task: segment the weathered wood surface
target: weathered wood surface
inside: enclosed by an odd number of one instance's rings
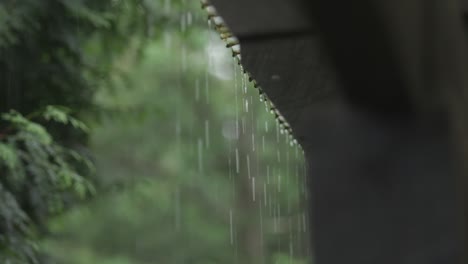
[[[211,0],[241,42],[243,65],[253,76],[291,125],[295,135],[305,149],[309,167],[312,229],[316,264],[373,263],[463,263],[466,249],[463,210],[465,184],[462,171],[456,161],[463,149],[463,138],[456,134],[466,127],[464,119],[467,63],[465,36],[462,31],[462,7],[454,0],[435,1],[407,0],[386,1],[382,0],[343,1],[321,0],[306,1],[296,0],[281,1],[277,0]]]
[[[290,1],[280,0],[259,0],[261,1],[243,0],[228,1],[226,0],[211,1],[223,16],[231,30],[239,37],[271,35],[275,35],[283,33],[300,32],[307,32],[311,31],[311,26],[308,11],[295,4]]]

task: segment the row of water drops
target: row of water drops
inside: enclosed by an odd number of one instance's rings
[[[192,126],[203,127],[198,134],[190,132],[197,166],[194,170],[202,178],[216,170],[210,158],[216,148],[224,149],[221,159],[230,190],[218,189],[216,196],[221,192],[229,192],[230,200],[225,212],[227,221],[228,237],[225,246],[230,247],[233,253],[233,263],[271,263],[286,264],[307,263],[310,256],[307,212],[305,206],[307,198],[304,155],[301,148],[293,137],[289,125],[251,77],[244,70],[241,65],[240,45],[210,4],[203,2],[202,6],[208,13],[208,24],[206,34],[206,69],[202,77],[196,77],[192,84],[193,104],[194,112],[203,113],[200,109],[222,109],[221,119],[211,115],[197,116]],[[203,12],[191,10],[181,14],[181,32],[185,32],[199,20],[205,18]],[[182,42],[180,52],[181,56],[180,67],[181,79],[187,79],[190,53]],[[178,138],[183,137],[183,121],[178,112],[175,119],[175,133]],[[171,49],[171,36],[166,36],[168,40],[167,49]],[[166,0],[166,4],[170,9],[170,1]],[[182,200],[176,197],[177,202]]]
[[[273,103],[263,91],[261,87],[257,83],[242,66],[241,46],[237,37],[233,34],[224,20],[218,13],[215,7],[207,0],[201,0],[202,8],[206,11],[208,19],[208,27],[218,32],[220,37],[226,44],[226,48],[230,48],[233,56],[247,79],[254,84],[252,86],[258,90],[260,101],[265,103],[265,106],[270,113],[274,115],[279,125],[281,134],[287,133],[290,145],[298,145],[297,140],[293,137],[292,128]]]

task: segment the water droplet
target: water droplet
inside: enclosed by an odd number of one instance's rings
[[[199,79],[196,79],[195,86],[195,99],[197,103],[200,99],[200,83]]]
[[[180,188],[178,187],[176,187],[174,198],[175,204],[174,208],[175,222],[175,229],[176,231],[180,231],[181,229],[181,205],[180,192]]]
[[[240,172],[239,152],[237,148],[235,150],[236,167],[236,173],[239,174]]]
[[[172,35],[166,32],[164,34],[164,41],[166,50],[170,50],[172,47]]]
[[[229,48],[231,48],[236,45],[240,45],[239,42],[239,40],[235,37],[230,37],[226,39],[226,41],[227,45],[225,45]]]
[[[278,122],[274,122],[276,123],[276,140],[278,144],[280,141],[280,131],[279,124]]]
[[[181,53],[181,67],[183,72],[185,72],[187,69],[187,50],[185,46],[182,46]]]
[[[255,181],[255,177],[252,177],[252,198],[255,203],[256,200],[256,190]]]
[[[244,73],[242,76],[242,83],[244,91],[244,94],[247,94],[247,81],[248,77],[247,74]]]
[[[273,219],[274,233],[277,233],[278,231],[278,221],[277,216],[276,207],[273,207],[273,215],[274,215]]]
[[[230,240],[232,246],[234,243],[234,236],[233,219],[233,213],[232,209],[230,209],[229,214],[230,231]]]
[[[221,18],[223,17],[218,16],[214,16],[212,19],[214,24],[219,27],[223,26],[225,24],[223,19]]]
[[[228,165],[229,175],[229,179],[232,179],[232,167],[230,154],[228,158],[227,157],[228,161]]]
[[[241,54],[241,48],[240,44],[235,44],[237,45],[232,46],[232,50],[235,57],[236,56],[240,54]]]
[[[251,174],[250,163],[250,158],[248,154],[247,153],[246,158],[247,166],[248,178],[251,178]]]
[[[272,74],[271,79],[277,81],[281,79],[282,78],[278,75],[273,75]]]
[[[171,0],[165,0],[164,3],[164,11],[167,15],[168,14],[171,12]]]
[[[202,173],[203,171],[203,141],[202,139],[198,139],[198,164],[199,172]]]
[[[255,141],[255,135],[253,132],[251,136],[252,136],[252,151],[255,152],[256,150],[255,144],[256,146]]]
[[[193,22],[193,19],[192,14],[193,13],[189,12],[187,14],[187,25],[191,26]]]
[[[278,192],[281,192],[281,186],[282,180],[281,173],[278,173],[278,181],[277,179],[278,183],[277,181]]]
[[[262,151],[265,152],[265,137],[266,136],[262,135]]]
[[[208,149],[210,145],[210,125],[209,120],[205,120],[205,147]]]
[[[267,166],[267,184],[270,184],[270,166]]]
[[[246,126],[245,117],[242,117],[241,121],[242,125],[242,132],[245,136],[246,132]]]
[[[205,74],[205,95],[206,103],[209,104],[210,102],[210,85],[208,71]]]
[[[186,19],[185,15],[182,15],[180,19],[180,24],[181,32],[185,32],[187,27]]]
[[[209,16],[209,17],[213,17],[216,16],[217,11],[216,10],[212,5],[210,5],[205,8],[207,9],[205,9]],[[170,0],[165,0],[168,1]]]

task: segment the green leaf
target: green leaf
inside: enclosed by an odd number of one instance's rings
[[[69,119],[71,125],[76,129],[78,129],[84,132],[89,132],[89,128],[82,122],[76,119],[72,118]]]
[[[59,123],[66,124],[68,123],[69,117],[67,112],[62,109],[58,108],[59,107],[52,106],[48,105],[50,106],[47,106],[43,114],[43,117],[48,121],[52,120]]]
[[[5,113],[1,115],[2,119],[11,123],[17,129],[22,131],[27,132],[35,137],[40,142],[47,145],[52,143],[52,137],[43,126],[37,123],[33,122],[29,120],[19,113],[13,110],[12,109],[9,113]]]
[[[70,109],[60,106],[54,106],[50,105],[48,106],[47,106],[43,114],[41,115],[48,121],[54,121],[63,124],[69,124],[76,129],[86,132],[90,131],[89,130],[87,126],[82,122],[77,119],[73,118],[69,113],[70,113]]]
[[[36,123],[34,123],[30,122],[24,127],[26,131],[36,136],[37,140],[42,143],[48,145],[52,143],[52,138],[51,136],[43,126]]]
[[[3,161],[7,167],[11,170],[13,170],[18,164],[18,157],[16,153],[15,148],[11,146],[0,142],[0,161]]]

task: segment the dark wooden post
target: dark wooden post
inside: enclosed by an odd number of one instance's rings
[[[243,65],[249,71],[290,124],[296,137],[305,149],[309,167],[309,182],[314,249],[317,264],[370,263],[466,263],[466,175],[467,129],[466,102],[468,63],[462,17],[462,8],[456,0],[367,0],[349,1],[327,0],[255,0],[212,0],[214,4],[241,43]]]

